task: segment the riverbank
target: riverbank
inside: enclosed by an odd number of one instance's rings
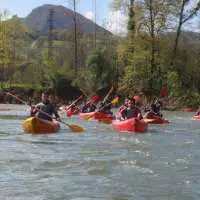
[[[17,88],[19,89],[8,90],[10,91],[5,90],[0,92],[0,104],[8,104],[21,105],[22,103],[18,100],[9,95],[6,95],[6,92],[9,92],[17,96],[24,101],[29,105],[34,105],[38,103],[41,99],[40,100],[41,93],[42,91],[30,89],[28,90],[21,89]],[[171,97],[165,97],[160,99],[163,103],[162,110],[175,111],[184,110],[187,112],[192,111],[196,112],[198,109],[198,105],[189,105],[183,101],[179,96],[179,98]],[[53,94],[53,92],[50,92],[54,101],[60,104],[60,106],[70,104],[73,100],[77,98],[77,95],[73,96],[73,94],[69,99],[70,93],[71,92],[67,92],[68,96],[69,97],[63,98],[59,97]],[[150,106],[152,102],[152,99],[144,98],[141,97],[140,105],[138,106],[143,109]],[[120,102],[123,103],[123,98],[121,98]],[[2,108],[2,112],[5,109],[7,108]]]

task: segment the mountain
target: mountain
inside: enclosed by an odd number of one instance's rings
[[[48,31],[48,23],[50,10],[53,9],[53,18],[52,22],[54,30],[55,29],[64,29],[69,31],[73,31],[74,29],[74,12],[71,10],[63,6],[58,5],[54,5],[46,4],[44,5],[36,8],[32,10],[32,11],[28,16],[23,19],[23,21],[27,26],[30,30],[36,30],[41,34],[46,34]],[[82,15],[78,13],[76,13],[77,29],[77,33],[94,34],[95,32],[95,26],[96,28],[96,33],[98,34],[100,33],[104,35],[112,35],[111,32],[96,24]]]

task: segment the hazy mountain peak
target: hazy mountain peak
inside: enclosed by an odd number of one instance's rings
[[[36,7],[36,8],[32,10],[30,14],[24,19],[24,23],[31,29],[34,29],[38,31],[43,34],[47,33],[48,31],[48,22],[50,9],[53,9],[54,13],[53,14],[53,20],[52,22],[54,29],[65,29],[73,31],[74,29],[74,12],[68,8],[65,7],[60,5],[45,4],[42,6]],[[102,33],[106,35],[111,35],[111,33],[98,25],[97,25],[92,21],[88,19],[82,15],[76,12],[77,30],[79,32],[93,34],[95,31],[95,25],[97,33]]]

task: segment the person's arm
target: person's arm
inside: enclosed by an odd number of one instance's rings
[[[139,120],[143,119],[143,117],[140,111],[137,116],[137,117]]]
[[[123,121],[124,120],[127,118],[127,109],[123,109],[120,113],[121,113],[121,117]]]
[[[56,105],[53,105],[52,103],[53,112],[57,121],[60,121],[60,117],[57,110]]]
[[[41,103],[36,104],[34,107],[30,107],[33,108],[31,110],[31,114],[34,115],[37,113],[38,113],[38,112],[42,106],[44,104]]]

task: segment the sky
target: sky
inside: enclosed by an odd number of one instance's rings
[[[124,16],[119,12],[117,12],[113,13],[110,8],[109,3],[110,5],[111,0],[96,0],[96,21],[99,25],[103,26],[112,32],[118,35],[125,34],[126,32],[126,17]],[[33,9],[44,4],[49,4],[62,5],[68,8],[73,9],[73,0],[17,0],[19,1],[13,0],[2,0],[0,5],[0,9],[8,9],[11,13],[13,15],[17,14],[20,17],[26,17],[32,10]],[[76,0],[76,2],[77,12],[78,12],[90,19],[93,20],[95,19],[95,0]]]
[[[125,35],[127,31],[126,28],[127,28],[126,23],[127,25],[127,17],[123,15],[120,11],[116,12],[112,12],[109,5],[112,0],[76,0],[76,3],[77,11],[86,17],[94,21],[95,17],[94,15],[95,11],[95,1],[96,3],[96,22],[100,25],[111,31],[113,33],[117,35]],[[62,5],[68,8],[73,9],[73,0],[17,0],[1,0],[0,9],[4,9],[4,8],[8,9],[11,13],[12,15],[16,14],[20,17],[24,17],[28,15],[32,10],[33,9],[44,4],[49,4]],[[196,31],[200,31],[199,26],[200,22],[199,21],[199,16],[189,23],[186,27],[190,30]],[[198,1],[199,0],[192,0],[192,1],[195,5]]]

